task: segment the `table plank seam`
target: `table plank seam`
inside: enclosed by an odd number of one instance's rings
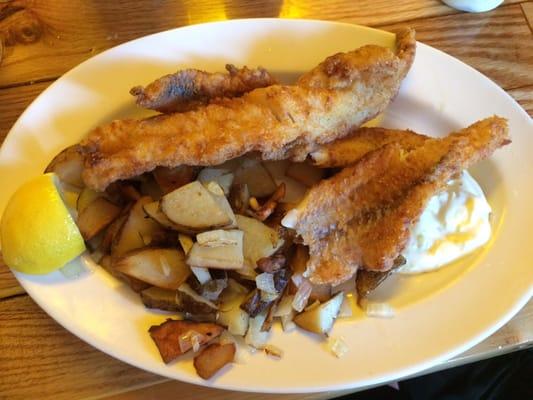
[[[44,83],[54,81],[60,78],[63,75],[58,76],[41,78],[33,80],[28,81],[18,82],[11,84],[4,85],[0,85],[0,90],[5,89],[11,89],[21,87],[30,86],[34,84]]]

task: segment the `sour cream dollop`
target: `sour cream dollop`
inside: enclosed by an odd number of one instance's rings
[[[491,213],[491,209],[481,188],[468,172],[463,171],[459,178],[449,181],[445,190],[431,198],[418,223],[413,229],[409,241],[402,255],[406,258],[406,263],[396,271],[407,275],[435,270],[479,248],[489,241],[491,234],[491,227],[489,219]]]

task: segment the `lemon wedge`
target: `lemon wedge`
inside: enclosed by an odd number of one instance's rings
[[[47,173],[27,182],[16,191],[7,204],[0,223],[0,236],[3,258],[6,264],[12,269],[29,274],[45,274],[60,268],[65,264],[79,255],[85,250],[85,244],[81,234],[66,206],[58,189],[58,179],[54,173]]]

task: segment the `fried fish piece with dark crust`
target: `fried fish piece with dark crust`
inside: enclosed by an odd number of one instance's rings
[[[266,87],[277,83],[276,79],[264,68],[249,69],[245,66],[239,69],[230,63],[225,66],[228,73],[211,73],[195,69],[188,69],[179,71],[173,74],[166,75],[149,84],[145,87],[137,86],[131,89],[130,93],[136,97],[136,103],[143,108],[156,110],[163,113],[182,112],[193,110],[218,98],[225,97],[237,97],[256,88]]]
[[[274,85],[249,92],[238,98],[224,99],[189,112],[158,116],[142,120],[118,120],[95,129],[81,144],[85,159],[83,178],[87,186],[100,191],[114,181],[134,177],[160,166],[171,167],[182,165],[199,166],[216,165],[249,152],[258,152],[264,160],[289,159],[300,161],[320,145],[340,138],[383,111],[396,94],[413,61],[415,48],[414,30],[406,30],[398,33],[396,52],[384,47],[369,45],[350,52],[333,55],[305,75],[293,86]]]
[[[399,143],[388,144],[366,155],[353,165],[344,169],[330,179],[322,181],[310,190],[300,205],[284,218],[283,225],[294,228],[311,250],[306,273],[314,284],[338,284],[352,277],[358,268],[375,271],[386,271],[391,269],[405,247],[412,227],[417,223],[430,198],[444,188],[448,181],[469,166],[490,155],[498,148],[510,142],[506,120],[498,117],[490,117],[442,139],[429,139],[422,145],[410,150],[403,149]]]

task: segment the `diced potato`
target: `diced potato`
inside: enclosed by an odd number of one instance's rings
[[[85,209],[85,208],[99,197],[103,197],[104,193],[97,192],[89,188],[84,188],[80,193],[77,200],[76,204],[76,208],[79,214],[80,213]]]
[[[185,263],[183,253],[175,249],[150,248],[131,251],[117,260],[112,266],[118,271],[158,287],[168,289],[178,289],[187,279],[191,273],[189,266]]]
[[[143,208],[147,204],[152,202],[152,199],[148,197],[141,197],[134,205],[131,209],[125,221],[116,235],[111,246],[111,252],[114,257],[119,257],[132,250],[145,247],[147,241],[163,230],[158,223],[151,219],[147,218]]]
[[[249,267],[255,269],[259,259],[270,256],[276,252],[283,244],[283,240],[279,236],[277,232],[263,223],[253,218],[246,217],[241,215],[236,215],[237,224],[238,228],[244,232],[244,238],[243,247],[245,264]]]
[[[207,231],[196,235],[197,242],[200,246],[207,247],[216,247],[230,245],[237,245],[243,235],[237,231],[214,230],[212,231]]]
[[[160,325],[154,325],[149,328],[149,332],[159,351],[163,360],[167,364],[172,361],[185,352],[191,349],[192,345],[187,348],[180,347],[180,337],[191,331],[197,332],[202,338],[199,344],[205,344],[217,337],[225,330],[222,326],[212,323],[194,322],[183,320],[176,320],[168,319]]]
[[[311,332],[322,334],[327,334],[331,329],[336,318],[339,313],[344,297],[344,293],[340,292],[325,303],[319,304],[310,307],[303,312],[294,317],[294,322],[300,327]]]
[[[208,346],[198,355],[194,359],[194,366],[199,376],[204,379],[208,379],[215,375],[222,368],[229,363],[233,362],[236,351],[236,345],[232,343],[223,344],[215,343]]]
[[[286,175],[286,172],[290,164],[291,164],[289,160],[278,160],[274,161],[263,161],[262,163],[269,173],[271,175],[272,179],[276,180]]]
[[[144,305],[148,308],[159,309],[169,311],[178,312],[183,311],[182,307],[176,300],[176,290],[163,289],[154,286],[141,291],[141,299]]]
[[[292,178],[308,187],[310,187],[316,184],[323,179],[324,175],[324,170],[305,162],[299,163],[293,163],[287,168],[286,175],[291,178]]]
[[[193,181],[196,177],[198,171],[198,167],[184,166],[179,166],[174,168],[158,167],[152,172],[155,180],[162,190],[163,194],[169,193]]]
[[[165,214],[161,210],[159,201],[154,201],[156,202],[151,202],[144,205],[143,209],[147,216],[148,216],[161,225],[166,228],[175,230],[179,231],[181,227],[169,220]]]
[[[247,333],[245,337],[245,343],[257,349],[262,349],[268,341],[270,331],[263,331],[261,330],[267,316],[268,310],[264,310],[264,311],[253,318],[250,318],[249,323],[249,327]]]
[[[248,208],[250,198],[250,194],[248,188],[246,184],[233,184],[231,187],[228,200],[235,214],[244,214]]]
[[[150,284],[124,274],[120,272],[115,269],[112,263],[112,257],[109,255],[105,255],[99,260],[99,265],[103,268],[109,273],[116,278],[120,280],[125,282],[134,292],[139,293],[144,290],[150,287]]]
[[[112,222],[117,218],[121,211],[121,209],[103,197],[98,197],[83,209],[79,214],[77,222],[77,225],[85,241],[88,241],[97,235]]]
[[[179,238],[179,242],[185,254],[189,253],[194,243],[191,237],[187,235],[183,234],[180,233],[178,237]]]
[[[230,333],[236,335],[244,336],[248,328],[249,314],[239,307],[246,297],[245,293],[233,295],[228,301],[224,301],[220,304],[217,322],[227,327]]]
[[[187,263],[192,266],[226,269],[239,269],[243,267],[244,260],[243,255],[243,232],[238,230],[228,231],[233,233],[236,244],[224,245],[216,247],[207,247],[203,246],[198,243],[194,244],[188,255]]]
[[[356,285],[357,293],[360,298],[363,298],[367,296],[374,290],[386,279],[391,275],[392,271],[373,271],[360,269],[357,273],[356,278]]]
[[[284,183],[285,185],[285,195],[281,201],[283,203],[294,203],[298,204],[304,197],[308,189],[308,187],[292,178],[287,176],[286,176],[276,179],[275,184],[278,186]]]
[[[169,220],[178,225],[198,231],[227,226],[231,224],[233,220],[233,213],[228,202],[227,209],[219,197],[226,198],[222,196],[215,196],[210,192],[198,181],[194,181],[164,196],[161,200],[161,210],[167,216]]]
[[[115,237],[121,228],[127,218],[127,214],[122,214],[113,221],[107,228],[103,236],[102,242],[100,243],[99,250],[105,253],[109,253],[111,249],[112,244]]]
[[[76,144],[65,149],[58,154],[54,158],[46,168],[44,173],[53,172],[58,176],[61,181],[80,188],[84,186],[84,183],[82,177],[82,173],[84,165],[84,159],[79,150],[79,145]]]
[[[270,195],[275,191],[277,186],[264,166],[258,160],[246,160],[235,172],[233,183],[238,184],[247,184],[251,196],[258,197],[265,197]]]
[[[218,308],[215,304],[208,300],[203,297],[194,291],[187,283],[183,283],[178,289],[177,296],[178,302],[181,304],[183,311],[187,312],[191,314],[209,314],[217,312]]]
[[[282,317],[282,316],[291,314],[293,310],[292,305],[293,300],[295,295],[291,295],[285,294],[281,299],[278,304],[274,312],[273,316],[276,317]]]

